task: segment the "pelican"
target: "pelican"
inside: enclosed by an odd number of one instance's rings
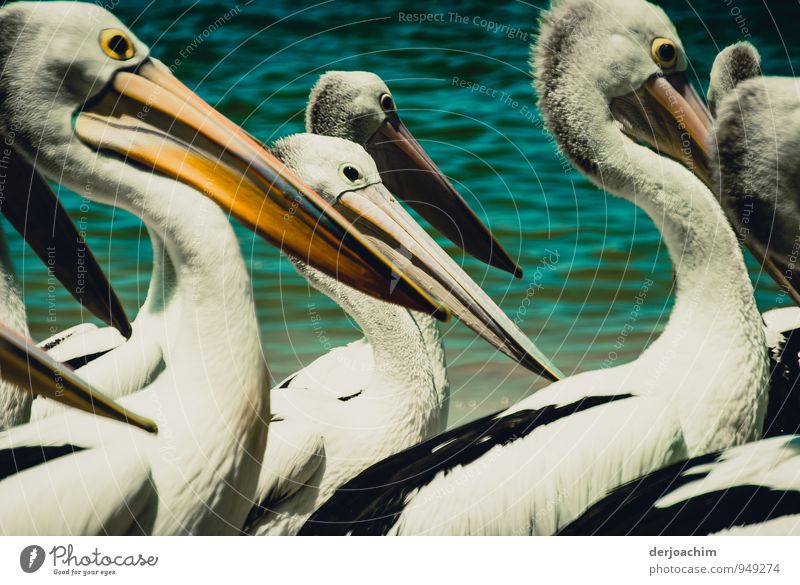
[[[727,47],[717,57],[712,68],[708,104],[716,116],[712,160],[714,168],[713,180],[724,209],[744,242],[764,268],[779,284],[783,297],[799,302],[797,264],[800,247],[800,230],[797,225],[800,214],[800,140],[800,82],[793,78],[762,76],[758,51],[752,44],[744,42]],[[770,310],[763,315],[773,368],[764,432],[767,437],[800,432],[800,393],[796,388],[800,371],[799,349],[800,337],[800,308],[795,306]]]
[[[121,336],[130,335],[130,324],[117,296],[84,240],[49,186],[23,158],[10,148],[5,147],[2,159],[2,210],[4,215],[71,294],[97,317],[103,320]],[[0,299],[0,322],[25,338],[29,337],[25,307],[4,233],[0,229]],[[4,378],[0,383],[0,431],[29,421],[33,396],[30,392],[23,392]],[[13,143],[7,128],[0,131],[5,144]]]
[[[688,535],[705,534],[800,535],[800,397],[796,387],[800,371],[800,308],[786,307],[764,312],[765,331],[773,365],[763,436],[768,438],[754,443],[679,462],[649,474],[615,490],[562,530],[562,534],[657,534]],[[712,147],[713,183],[732,223],[753,254],[791,297],[796,299],[797,210],[798,142],[797,114],[800,104],[800,85],[794,78],[762,77],[759,53],[750,43],[738,43],[724,49],[715,60],[711,74],[709,105],[716,117]]]
[[[270,435],[253,508],[243,529],[254,535],[295,534],[307,518],[341,485],[367,466],[444,430],[448,403],[444,358],[438,331],[435,346],[440,356],[430,356],[433,333],[421,327],[422,315],[370,297],[336,281],[301,262],[295,261],[296,268],[313,286],[340,304],[365,332],[371,365],[367,378],[332,378],[330,367],[326,378],[314,380],[303,370],[299,375],[308,386],[292,381],[277,386],[271,393],[272,415]],[[344,211],[369,210],[366,202],[356,207],[349,201],[360,196],[408,227],[409,238],[400,244],[417,257],[431,256],[431,265],[439,265],[429,288],[458,317],[485,339],[535,372],[556,380],[559,373],[497,307],[409,216],[386,189],[374,161],[360,145],[343,139],[302,133],[281,140],[273,146],[272,153],[308,185]],[[335,351],[339,372],[357,371],[360,364],[349,362],[352,345]],[[414,266],[405,269],[413,274]]]
[[[423,149],[399,117],[393,95],[383,80],[374,73],[362,71],[331,71],[322,75],[311,90],[306,111],[306,132],[314,134],[336,137],[358,143],[372,156],[384,183],[391,192],[406,201],[439,231],[477,258],[520,277],[522,272]],[[335,348],[280,383],[282,387],[316,388],[345,397],[367,384],[373,376],[373,347],[366,337],[342,347]],[[444,396],[444,403],[449,399],[449,388],[443,342],[436,320],[424,313],[414,312],[411,316],[425,341],[438,395]],[[447,424],[446,407],[439,419],[438,432],[444,431]]]
[[[493,236],[438,167],[430,158],[399,117],[394,97],[383,80],[374,73],[363,71],[331,71],[322,75],[311,90],[306,111],[306,132],[342,138],[362,145],[375,161],[384,183],[391,192],[408,203],[435,228],[458,246],[484,262],[521,277],[522,270]]]
[[[312,91],[307,113],[309,132],[333,135],[348,138],[347,127],[357,134],[351,137],[359,142],[362,131],[370,130],[362,139],[368,150],[383,154],[380,159],[386,164],[379,170],[389,173],[403,196],[438,228],[478,257],[520,276],[522,272],[473,212],[400,121],[387,88],[381,79],[373,74],[364,72],[331,72],[321,78]],[[133,334],[122,335],[115,327],[99,328],[90,324],[83,324],[58,333],[42,342],[41,346],[57,360],[74,365],[82,377],[115,398],[137,391],[161,373],[163,366],[159,346],[153,341],[163,336],[160,316],[163,292],[163,274],[171,269],[160,238],[151,232],[154,266],[146,299],[133,324]],[[372,352],[369,344],[362,340],[326,354],[282,383],[306,388],[323,380],[326,391],[335,391],[337,380],[344,379],[344,392],[352,392],[354,375],[366,381],[371,371]],[[448,385],[442,345],[436,318],[427,313],[416,312],[417,324],[427,339],[433,367],[437,368],[437,385],[445,391]],[[38,420],[61,410],[60,405],[45,402],[34,405],[33,419]],[[375,128],[364,122],[367,116],[356,109],[356,103],[372,109],[369,113],[370,121],[374,116]],[[364,91],[378,92],[374,104],[367,102]],[[368,88],[357,85],[365,82],[372,84]],[[358,368],[348,368],[347,364],[359,364]],[[399,168],[402,164],[411,165],[409,169]],[[416,199],[409,192],[414,187]]]
[[[663,10],[648,3],[617,0],[560,0],[543,15],[533,61],[536,88],[545,123],[574,165],[594,182],[642,207],[658,227],[674,265],[677,293],[668,324],[660,336],[633,362],[607,369],[586,372],[558,381],[506,410],[452,430],[373,465],[340,488],[306,523],[299,534],[553,534],[616,486],[688,456],[697,456],[758,438],[764,415],[768,369],[763,330],[742,254],[734,234],[712,192],[686,167],[694,164],[699,175],[708,175],[705,141],[712,125],[707,111],[686,78],[687,58],[677,33]]]
[[[69,2],[19,2],[0,9],[0,61],[2,65],[0,120],[15,120],[16,148],[41,174],[97,201],[113,204],[138,215],[158,239],[163,253],[157,302],[161,329],[154,340],[163,368],[141,390],[119,401],[124,407],[153,419],[161,431],[156,435],[83,413],[67,412],[11,429],[0,435],[2,460],[13,461],[15,454],[40,453],[31,466],[12,470],[0,483],[0,500],[16,503],[0,522],[3,533],[86,533],[223,534],[239,532],[250,507],[265,446],[269,406],[267,380],[248,275],[228,214],[291,254],[365,292],[445,317],[449,313],[371,244],[343,216],[301,182],[263,148],[178,81],[120,21],[100,6]],[[58,495],[75,474],[84,479],[83,490],[58,511]]]

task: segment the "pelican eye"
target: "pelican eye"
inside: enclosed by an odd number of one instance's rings
[[[651,45],[651,55],[655,63],[664,69],[669,69],[675,66],[677,59],[678,51],[673,41],[663,38],[656,38]]]
[[[340,165],[339,171],[340,175],[349,183],[353,185],[359,185],[365,182],[364,174],[358,166],[348,163]]]
[[[116,60],[127,60],[132,58],[135,54],[135,50],[133,44],[125,32],[118,29],[105,29],[100,34],[99,43],[104,53],[108,56]]]
[[[387,112],[395,111],[395,105],[392,97],[387,93],[383,93],[380,98],[380,104],[382,109]]]

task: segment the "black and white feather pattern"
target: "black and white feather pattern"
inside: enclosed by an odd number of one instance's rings
[[[301,531],[301,535],[327,535],[342,534],[365,535],[383,535],[390,532],[405,507],[421,490],[438,476],[447,476],[453,469],[473,463],[492,449],[523,439],[536,429],[556,422],[569,416],[595,407],[630,398],[629,394],[588,397],[564,406],[551,405],[540,409],[525,409],[507,414],[499,413],[487,416],[439,435],[417,446],[405,450],[374,465],[343,486],[321,507],[311,516]]]
[[[587,510],[584,514],[561,530],[559,535],[663,535],[680,536],[722,533],[767,534],[773,529],[780,534],[798,534],[800,525],[800,436],[771,438],[735,448],[682,461],[646,475],[615,490]]]

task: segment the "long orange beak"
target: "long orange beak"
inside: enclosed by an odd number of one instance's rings
[[[651,77],[642,87],[626,95],[614,99],[611,103],[612,114],[621,124],[624,132],[649,145],[657,151],[680,162],[710,186],[711,180],[708,139],[713,128],[713,122],[710,113],[692,85],[681,72],[667,76],[659,75]]]
[[[114,76],[111,86],[84,106],[75,119],[75,131],[81,140],[96,148],[114,152],[191,186],[213,200],[245,226],[282,250],[345,283],[372,296],[446,319],[450,315],[370,243],[339,213],[319,195],[301,181],[247,133],[215,110],[173,76],[166,67],[155,59],[147,59],[134,72],[120,71]]]

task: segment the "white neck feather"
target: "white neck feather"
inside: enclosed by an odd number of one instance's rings
[[[675,269],[676,299],[668,324],[660,337],[632,365],[640,393],[667,392],[671,394],[691,455],[754,439],[760,431],[764,415],[768,377],[768,364],[762,321],[753,298],[753,291],[737,239],[712,193],[686,168],[624,138],[619,149],[621,133],[613,126],[608,131],[618,136],[608,140],[607,159],[602,161],[603,175],[612,177],[615,191],[622,193],[646,211],[661,232]]]
[[[180,380],[195,380],[187,389],[194,404],[202,399],[201,387],[207,389],[216,415],[228,403],[235,412],[250,410],[268,398],[264,389],[268,377],[261,349],[252,291],[247,271],[236,236],[225,214],[216,204],[180,183],[165,180],[148,188],[158,192],[158,201],[150,202],[147,195],[137,212],[149,229],[154,245],[154,270],[146,304],[150,316],[161,319],[161,341],[166,365],[172,372],[179,372]],[[245,420],[253,420],[252,412]]]
[[[371,412],[370,417],[390,434],[399,428],[415,437],[426,438],[445,425],[449,388],[446,378],[444,353],[438,328],[433,318],[373,298],[304,266],[297,266],[316,288],[332,298],[357,322],[373,351],[373,370],[370,382],[363,392],[365,400],[369,400]]]
[[[160,493],[177,507],[169,512],[183,519],[179,530],[194,533],[227,533],[239,529],[251,504],[249,496],[255,488],[265,447],[269,414],[269,377],[262,353],[250,282],[235,233],[223,211],[214,203],[183,184],[160,179],[144,193],[138,211],[155,241],[154,254],[164,254],[154,262],[154,283],[148,295],[149,323],[158,327],[166,369],[153,384],[137,394],[155,408],[160,426],[170,434],[153,467]],[[175,477],[173,467],[181,466],[181,476],[207,479],[192,485],[193,497],[184,497],[185,481]],[[159,515],[155,530],[162,534],[176,531],[170,514]]]

